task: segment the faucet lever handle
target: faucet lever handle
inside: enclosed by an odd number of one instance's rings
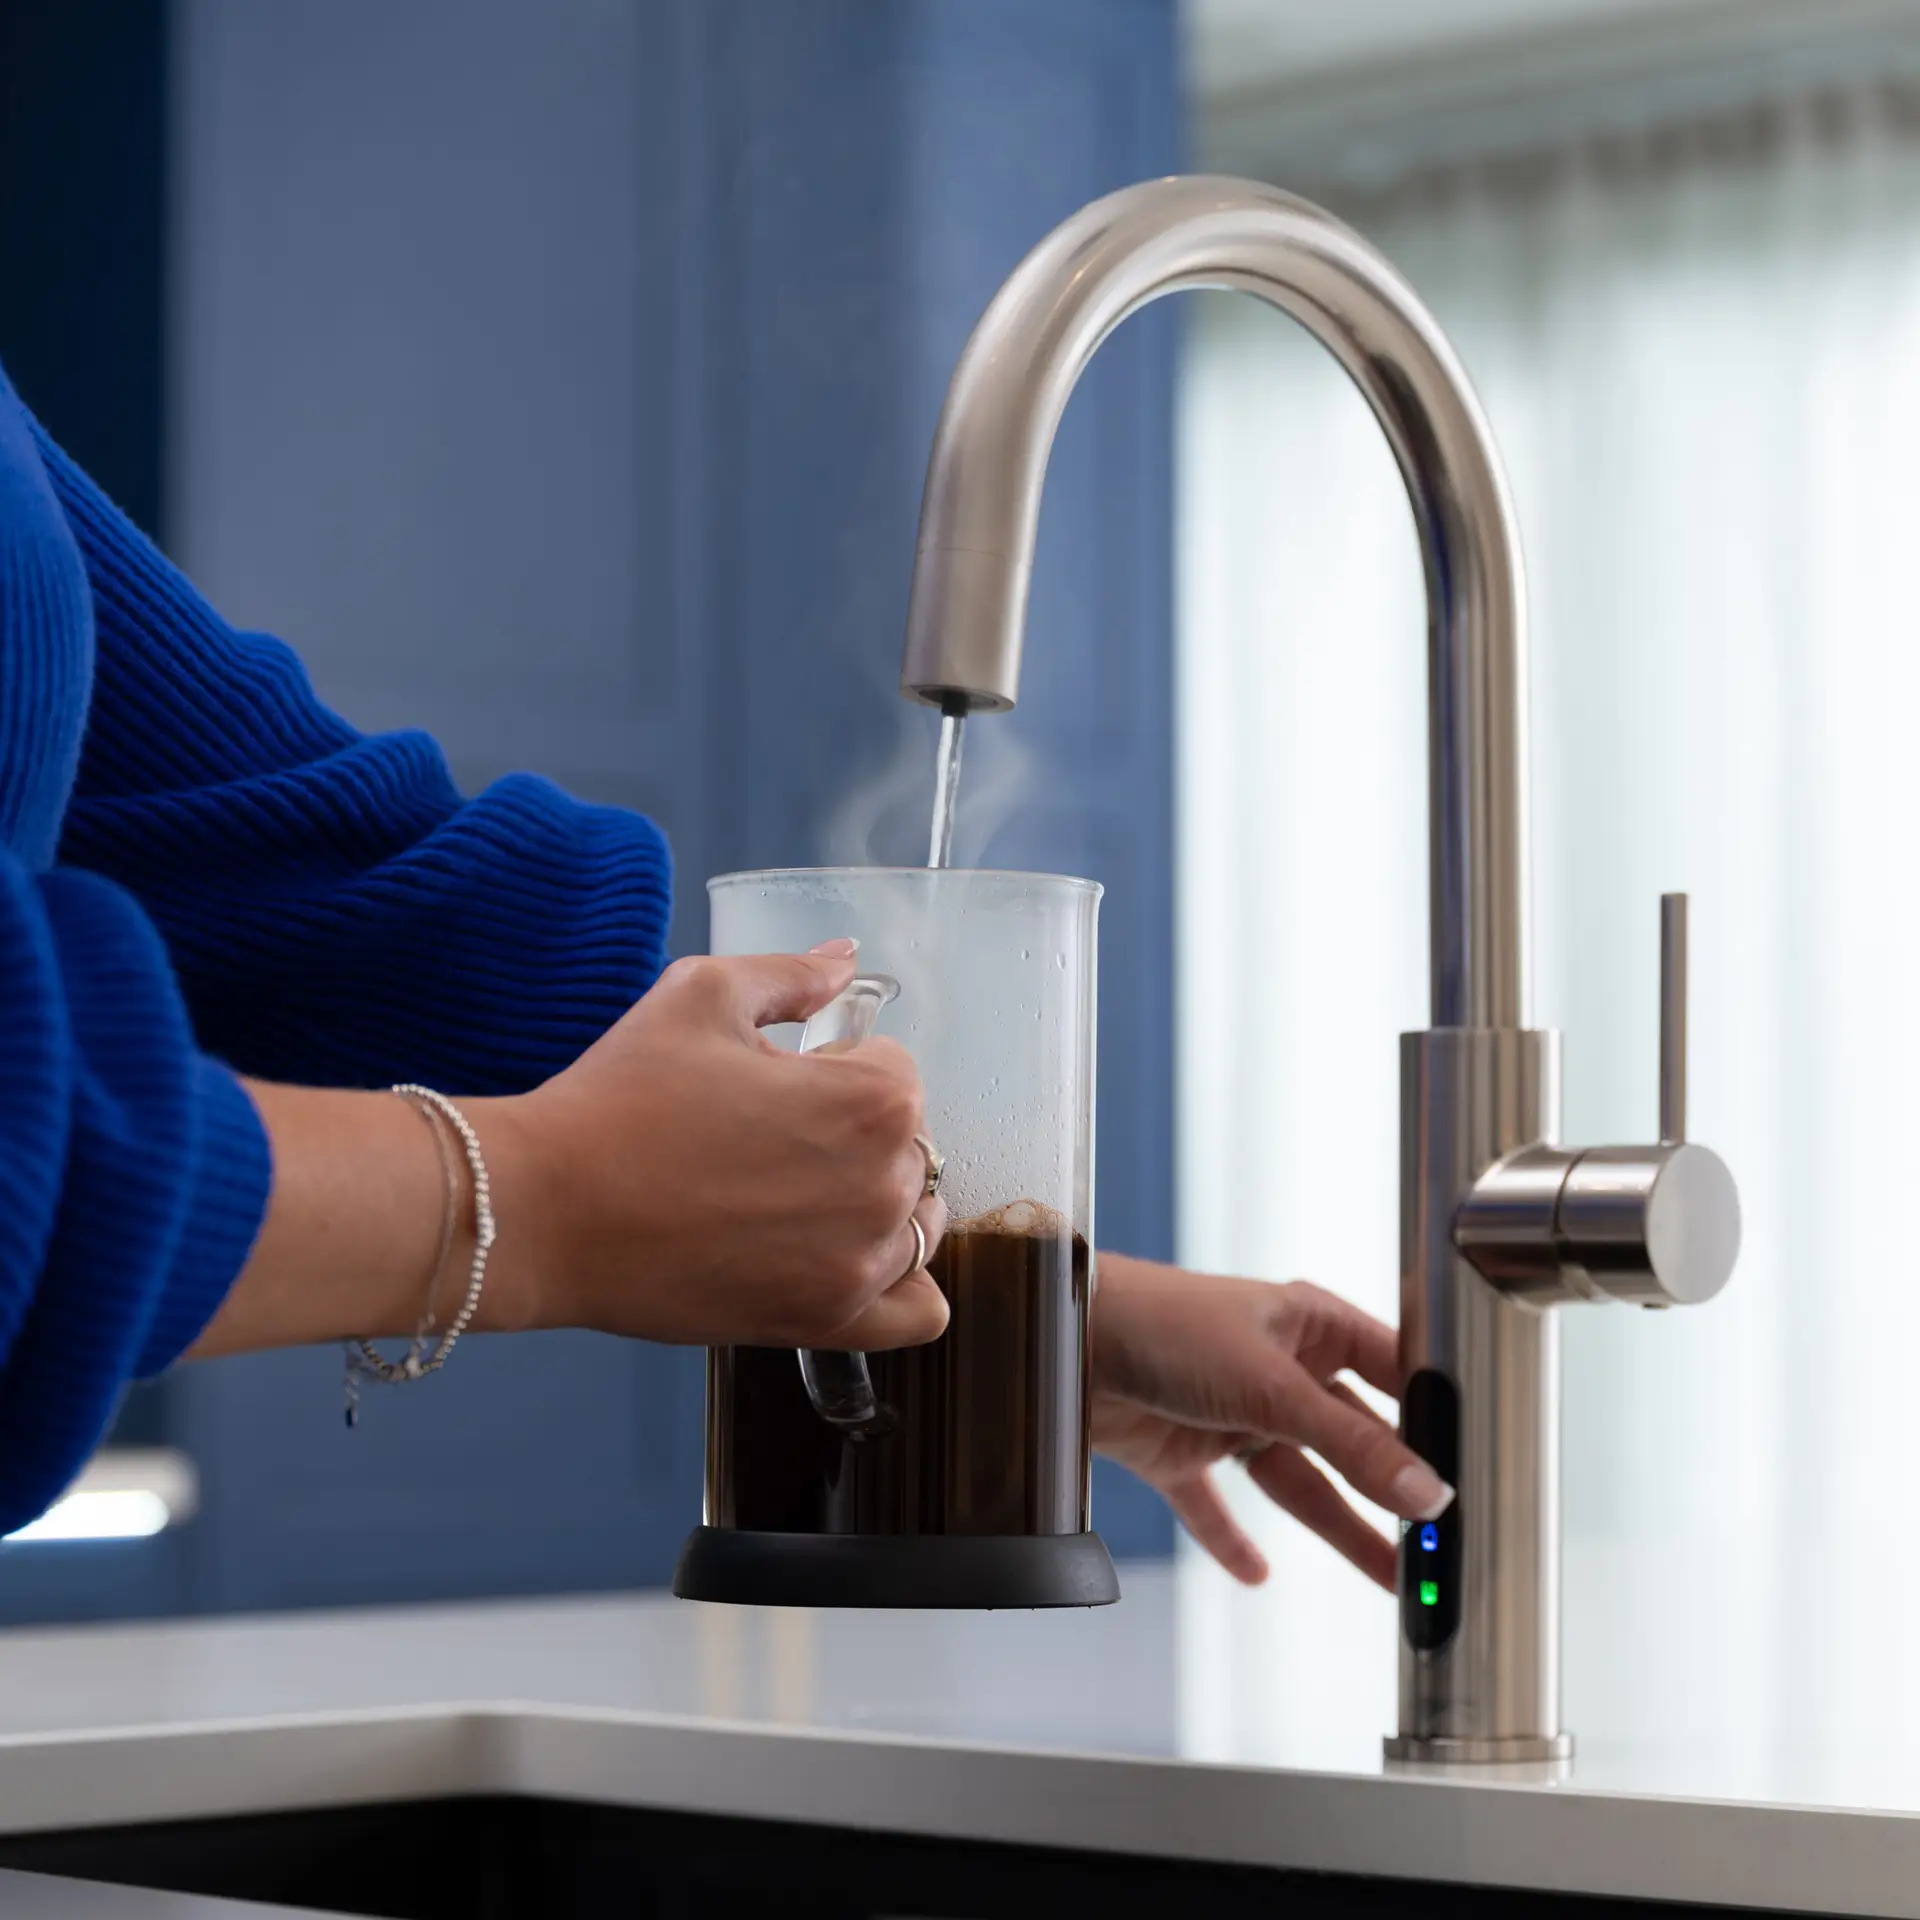
[[[1572,1298],[1611,1298],[1653,1307],[1701,1302],[1717,1293],[1731,1274],[1742,1232],[1738,1196],[1730,1172],[1714,1151],[1687,1141],[1688,895],[1670,892],[1661,897],[1659,1140],[1656,1145],[1569,1149],[1542,1141],[1522,1148],[1485,1170],[1459,1203],[1454,1222],[1455,1245],[1482,1275],[1504,1291],[1541,1305]]]
[[[1687,1120],[1688,973],[1688,894],[1671,891],[1660,896],[1660,941],[1659,1140],[1666,1145],[1685,1141]]]

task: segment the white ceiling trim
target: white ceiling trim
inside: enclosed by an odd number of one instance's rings
[[[1337,6],[1325,0],[1184,0],[1190,77],[1203,98],[1259,89],[1385,62],[1423,58],[1440,51],[1645,16],[1727,5],[1729,0],[1346,0]]]
[[[1525,31],[1462,33],[1462,20],[1487,21],[1507,0],[1459,0],[1458,8],[1428,0],[1425,27],[1390,55],[1334,61],[1328,41],[1288,62],[1269,60],[1259,83],[1215,87],[1196,98],[1198,158],[1208,167],[1326,191],[1375,189],[1423,168],[1531,150],[1746,107],[1820,88],[1920,74],[1920,0],[1601,0],[1534,0]],[[1197,36],[1236,18],[1243,37],[1258,21],[1260,0],[1210,0],[1191,20]],[[1219,73],[1221,52],[1194,46],[1194,69]],[[1440,34],[1435,16],[1449,20],[1455,32]],[[1263,71],[1249,52],[1242,72]]]

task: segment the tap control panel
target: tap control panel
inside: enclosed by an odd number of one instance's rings
[[[1458,1496],[1436,1519],[1408,1522],[1401,1537],[1399,1574],[1403,1635],[1415,1650],[1435,1651],[1445,1646],[1460,1626],[1461,1514]],[[1405,1442],[1453,1487],[1459,1484],[1459,1393],[1451,1378],[1434,1369],[1420,1369],[1408,1380],[1402,1401],[1402,1432]]]

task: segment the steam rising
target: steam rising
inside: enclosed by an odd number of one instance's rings
[[[884,765],[830,808],[816,836],[817,856],[823,865],[924,865],[933,800],[939,718],[933,710],[902,702],[898,706],[893,741]],[[1034,756],[1018,737],[1012,716],[975,715],[968,724],[964,775],[961,779],[951,863],[958,867],[988,865],[995,840],[1037,790]]]

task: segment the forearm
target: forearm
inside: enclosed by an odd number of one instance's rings
[[[445,1164],[424,1116],[413,1102],[390,1093],[306,1088],[251,1081],[246,1083],[271,1140],[274,1174],[267,1214],[246,1266],[190,1354],[200,1357],[361,1337],[410,1336],[421,1323],[431,1281],[436,1322],[443,1328],[457,1309],[467,1283],[476,1232],[471,1176],[459,1143],[445,1138],[459,1177],[452,1236],[439,1275],[432,1272],[449,1201]],[[497,1231],[473,1330],[498,1331],[551,1323],[558,1309],[542,1284],[537,1228],[546,1211],[533,1157],[508,1100],[461,1101],[486,1155]]]
[[[1155,1337],[1156,1308],[1171,1304],[1177,1316],[1180,1289],[1191,1277],[1181,1269],[1167,1264],[1103,1250],[1098,1255],[1098,1282],[1089,1319],[1089,1339],[1093,1379],[1096,1390],[1127,1392],[1132,1390],[1138,1370],[1133,1363],[1139,1350]]]
[[[1115,1302],[1131,1296],[1141,1288],[1178,1283],[1182,1270],[1172,1265],[1102,1249],[1098,1256],[1099,1292],[1096,1296],[1096,1321],[1099,1297],[1103,1295]]]

